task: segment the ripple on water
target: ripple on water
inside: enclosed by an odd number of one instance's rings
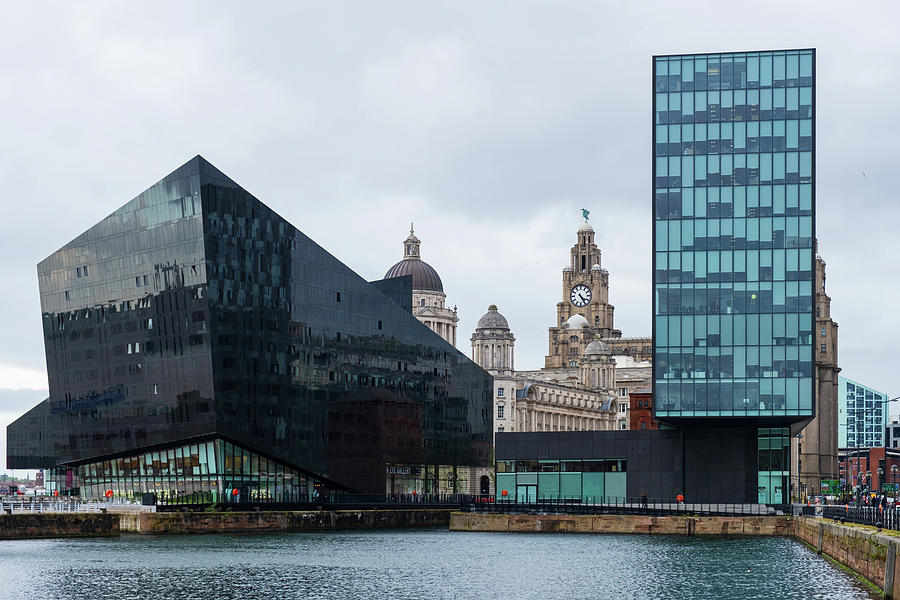
[[[848,576],[796,542],[785,538],[740,538],[550,534],[454,533],[438,530],[184,536],[124,536],[120,538],[0,542],[0,590],[26,589],[31,597],[87,599],[136,597],[147,598],[265,598],[269,597],[431,599],[436,598],[530,598],[552,599],[599,598],[749,599],[855,600],[875,597]]]

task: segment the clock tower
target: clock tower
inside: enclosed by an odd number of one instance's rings
[[[601,253],[594,241],[594,230],[588,222],[585,210],[585,221],[577,231],[577,243],[570,249],[570,263],[562,271],[562,302],[558,303],[556,324],[549,328],[549,353],[545,359],[545,368],[562,368],[577,367],[586,346],[598,336],[605,338],[621,338],[621,331],[614,329],[613,322],[614,307],[608,303],[609,272],[601,266]]]

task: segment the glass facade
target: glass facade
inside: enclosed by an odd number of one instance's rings
[[[231,501],[238,502],[258,501],[269,502],[308,502],[314,500],[322,483],[302,472],[221,439],[217,439],[166,449],[52,469],[47,480],[50,490],[71,491],[85,498],[101,499],[110,491],[114,498],[140,500],[143,493],[152,493],[161,501],[198,503]]]
[[[888,419],[889,408],[887,403],[889,399],[887,395],[839,375],[838,382],[838,422],[839,448],[865,448],[885,446],[885,432]]]
[[[183,446],[187,440],[216,436],[336,486],[372,493],[391,492],[388,465],[417,465],[424,471],[442,466],[489,466],[491,462],[492,377],[412,316],[409,277],[369,283],[215,168],[199,155],[37,265],[51,396],[11,425],[8,431],[8,468],[47,468],[141,454],[146,448]]]
[[[496,498],[507,499],[522,503],[540,500],[576,500],[587,503],[600,503],[623,502],[627,495],[627,459],[585,459],[581,460],[501,460],[496,462]]]
[[[749,417],[770,423],[800,421],[813,416],[814,337],[813,298],[815,175],[815,50],[798,50],[653,57],[654,101],[653,169],[654,201],[654,410],[657,418],[676,419]]]

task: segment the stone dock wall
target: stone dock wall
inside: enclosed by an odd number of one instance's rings
[[[538,515],[516,514],[488,514],[453,512],[450,521],[450,531],[538,532],[605,533],[624,534],[746,535],[789,535],[790,517],[773,516],[720,517],[694,516],[589,515]]]
[[[450,526],[451,531],[558,533],[582,533],[716,535],[789,536],[801,540],[819,553],[827,556],[884,590],[884,599],[900,600],[900,538],[877,531],[873,528],[840,524],[825,520],[806,517],[769,516],[735,517],[604,515],[556,515],[486,514],[455,512],[451,515]]]
[[[229,512],[211,513],[194,513],[188,512],[121,514],[120,519],[120,531],[144,534],[171,534],[249,532],[271,531],[277,532],[365,529],[390,529],[428,527],[448,527],[451,511],[447,509],[415,509],[409,510],[288,511]]]
[[[0,539],[17,539],[71,537],[118,535],[120,531],[119,515],[114,514],[88,513],[28,513],[24,514],[0,515]]]
[[[900,538],[876,530],[870,527],[843,525],[822,519],[799,517],[791,521],[791,535],[803,541],[819,553],[825,555],[863,577],[883,590],[885,599],[900,600],[900,575],[900,569],[898,548]]]
[[[270,531],[276,532],[357,529],[391,529],[425,527],[448,527],[451,511],[447,509],[416,509],[412,510],[301,511],[207,512],[159,513],[141,512],[107,513],[55,513],[0,515],[0,539],[54,538],[83,536],[116,535],[123,533],[156,534],[187,534]]]

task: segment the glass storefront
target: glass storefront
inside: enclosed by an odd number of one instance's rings
[[[501,500],[510,500],[523,503],[541,500],[564,500],[588,503],[623,502],[627,494],[626,482],[627,461],[623,459],[595,459],[591,460],[501,460],[496,463],[496,497]]]
[[[107,460],[49,470],[47,480],[50,491],[59,491],[61,495],[76,494],[86,499],[103,499],[111,491],[114,499],[140,500],[143,493],[152,493],[162,502],[196,503],[232,501],[241,502],[305,502],[315,500],[320,482],[295,469],[220,439]]]

